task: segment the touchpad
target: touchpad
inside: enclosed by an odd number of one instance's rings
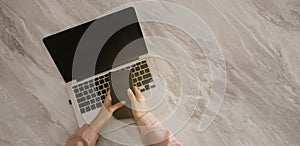
[[[131,72],[128,70],[119,70],[121,71],[117,71],[110,73],[110,89],[112,100],[112,105],[117,103],[123,100],[126,101],[126,104],[122,107],[114,112],[113,115],[116,119],[133,118],[130,104],[130,100],[127,94],[127,89],[130,88],[132,89],[131,76]]]

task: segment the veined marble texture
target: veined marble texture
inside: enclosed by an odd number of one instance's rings
[[[223,104],[217,117],[207,130],[203,132],[198,132],[198,125],[207,101],[206,97],[210,96],[211,79],[209,67],[206,59],[200,47],[196,45],[187,35],[171,27],[156,23],[145,23],[143,28],[146,36],[160,35],[186,45],[187,50],[198,64],[197,68],[201,85],[202,98],[199,102],[199,108],[189,122],[176,136],[184,145],[208,145],[212,146],[227,145],[274,145],[279,146],[284,145],[300,145],[300,31],[300,0],[231,0],[227,1],[213,0],[172,0],[171,2],[181,5],[191,10],[204,20],[215,35],[221,46],[224,54],[226,66],[226,89]],[[43,0],[0,0],[0,111],[0,145],[64,145],[68,137],[78,128],[72,108],[67,102],[68,98],[65,84],[42,42],[42,38],[49,35],[96,18],[115,7],[131,1],[129,0],[116,0],[112,1],[104,0],[76,0],[70,1],[57,0],[53,1]],[[100,138],[98,145],[119,145],[104,138]]]

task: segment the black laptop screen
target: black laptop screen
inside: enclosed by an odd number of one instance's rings
[[[75,79],[78,81],[110,69],[114,66],[122,65],[137,59],[142,55],[147,54],[147,48],[143,36],[134,8],[128,8],[100,18],[83,24],[44,38],[43,41],[60,72],[65,81],[68,82]]]

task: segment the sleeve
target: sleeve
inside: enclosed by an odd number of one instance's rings
[[[182,146],[182,145],[172,134],[167,128],[163,127],[163,125],[150,113],[145,114],[140,120],[137,121],[137,125],[139,126],[141,134],[141,139],[143,143],[147,145],[152,144],[152,146]]]
[[[93,130],[90,126],[91,125],[85,124],[73,135],[67,140],[66,146],[95,146],[96,142],[97,141],[99,136],[98,133]]]

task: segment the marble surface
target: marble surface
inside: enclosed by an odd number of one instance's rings
[[[227,145],[300,145],[300,58],[300,0],[232,0],[228,1],[208,0],[172,0],[171,2],[181,5],[191,10],[205,21],[215,35],[221,46],[224,54],[226,66],[226,89],[223,104],[217,117],[207,130],[198,132],[198,126],[210,95],[210,89],[212,85],[209,65],[201,47],[197,46],[190,37],[175,28],[157,23],[149,22],[142,25],[146,36],[158,35],[175,41],[182,45],[192,57],[193,61],[197,63],[197,69],[201,86],[201,93],[197,109],[188,124],[175,135],[184,145],[210,145],[214,146]],[[0,109],[0,145],[63,145],[68,137],[78,128],[74,115],[72,107],[67,104],[68,97],[65,84],[49,55],[42,43],[43,37],[98,17],[115,7],[131,1],[129,0],[117,0],[113,1],[95,0],[86,1],[80,0],[67,1],[57,0],[53,1],[39,0],[0,0]],[[100,138],[98,145],[119,145],[104,138]]]

